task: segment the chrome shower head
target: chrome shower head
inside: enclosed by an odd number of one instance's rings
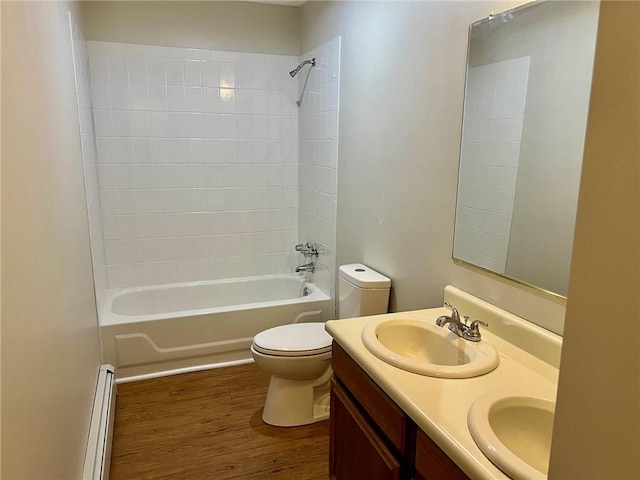
[[[317,59],[313,58],[304,61],[298,65],[295,69],[289,72],[289,73],[292,78],[295,77],[302,67],[307,64],[311,64],[312,68],[316,66],[316,60]]]

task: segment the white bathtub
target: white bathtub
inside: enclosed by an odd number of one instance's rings
[[[250,347],[253,336],[265,329],[291,323],[328,320],[331,302],[329,296],[297,274],[284,274],[211,281],[109,290],[100,317],[104,362],[115,365],[117,378],[124,381],[245,362],[251,359]]]

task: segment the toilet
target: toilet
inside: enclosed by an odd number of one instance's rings
[[[323,322],[290,324],[276,327],[263,331],[254,337],[251,351],[256,364],[262,369],[272,374],[263,411],[262,418],[265,423],[276,426],[300,426],[329,418],[329,381],[332,375],[331,362],[331,351],[332,337],[325,331]],[[339,318],[348,318],[387,313],[391,280],[383,275],[361,264],[340,265],[338,283],[338,306]]]

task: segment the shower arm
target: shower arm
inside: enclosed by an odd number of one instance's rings
[[[298,65],[295,69],[289,72],[289,73],[292,78],[295,77],[302,67],[307,64],[311,64],[312,68],[316,66],[316,61],[315,56],[314,58],[305,60]]]

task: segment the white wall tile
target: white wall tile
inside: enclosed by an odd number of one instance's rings
[[[199,60],[193,60],[185,59],[184,64],[184,72],[185,84],[193,86],[202,86],[202,62]]]
[[[167,116],[168,118],[168,136],[173,137],[184,138],[188,136],[187,132],[186,113],[176,112],[169,112]]]
[[[184,60],[179,58],[167,58],[165,61],[166,76],[167,84],[174,85],[184,85],[185,81],[184,68]]]
[[[129,91],[129,83],[110,83],[111,99],[111,108],[116,109],[131,109],[131,103]]]
[[[206,163],[205,141],[202,139],[188,139],[187,142],[188,155],[189,163],[203,164]]]
[[[131,104],[131,108],[134,110],[149,110],[150,105],[149,102],[149,92],[147,84],[131,84],[129,88]]]
[[[219,87],[219,62],[212,60],[204,60],[202,66],[202,75],[203,85],[207,87]]]
[[[148,138],[134,138],[133,143],[134,161],[137,163],[152,163],[152,140]]]
[[[147,64],[148,80],[149,84],[160,85],[165,85],[167,82],[165,64],[165,59],[163,58],[152,57],[147,59]]]
[[[90,67],[96,71],[94,88],[97,146],[104,210],[103,225],[110,286],[137,285],[288,271],[297,259],[290,251],[298,238],[298,109],[296,105],[298,82],[290,79],[286,73],[297,64],[298,58],[285,56],[93,42]],[[327,221],[333,220],[330,200],[315,209]],[[313,228],[323,240],[329,227]],[[316,121],[313,125],[328,128],[329,122]],[[331,190],[315,182],[316,188]]]
[[[185,87],[181,85],[167,85],[167,107],[169,111],[185,111]]]
[[[94,109],[94,124],[95,132],[97,137],[104,137],[113,136],[113,131],[112,112],[109,110],[104,110]]]
[[[91,85],[92,93],[92,97],[93,107],[99,109],[111,109],[111,103],[110,84],[107,82],[95,82]]]
[[[232,89],[236,89],[235,70],[235,65],[232,63],[225,63],[219,63],[219,85],[221,88]]]
[[[168,137],[168,124],[169,126],[168,113],[166,112],[150,112],[151,128],[151,135],[154,137]]]
[[[128,56],[129,83],[134,83],[145,84],[148,82],[147,69],[147,61],[145,57],[139,56]]]
[[[237,138],[237,130],[236,115],[220,115],[220,138],[225,139],[233,139]]]
[[[267,89],[267,78],[268,72],[266,64],[252,64],[251,67],[251,88],[256,89]]]
[[[203,111],[206,112],[218,113],[220,110],[220,93],[218,88],[205,87],[203,90]]]
[[[132,136],[133,131],[132,127],[131,112],[128,110],[113,110],[112,112],[113,132],[114,136],[124,136],[128,137]]]
[[[236,63],[235,66],[235,70],[236,88],[241,89],[247,89],[252,88],[252,65],[248,63]]]
[[[202,87],[196,87],[190,86],[185,88],[185,111],[192,112],[203,112],[203,94]]]
[[[151,110],[158,111],[167,111],[167,86],[163,85],[149,85],[148,89],[149,93],[149,106]]]
[[[456,248],[460,248],[462,258],[473,261],[482,266],[504,272],[510,230],[509,226],[513,205],[517,170],[528,74],[529,58],[524,57],[469,69],[468,88],[469,107],[465,112],[461,153],[461,164],[458,200],[460,215],[456,216]],[[469,215],[464,214],[471,209],[478,215],[472,224]]]
[[[109,78],[110,82],[129,82],[128,74],[127,57],[123,55],[113,55],[108,55],[108,60]]]

